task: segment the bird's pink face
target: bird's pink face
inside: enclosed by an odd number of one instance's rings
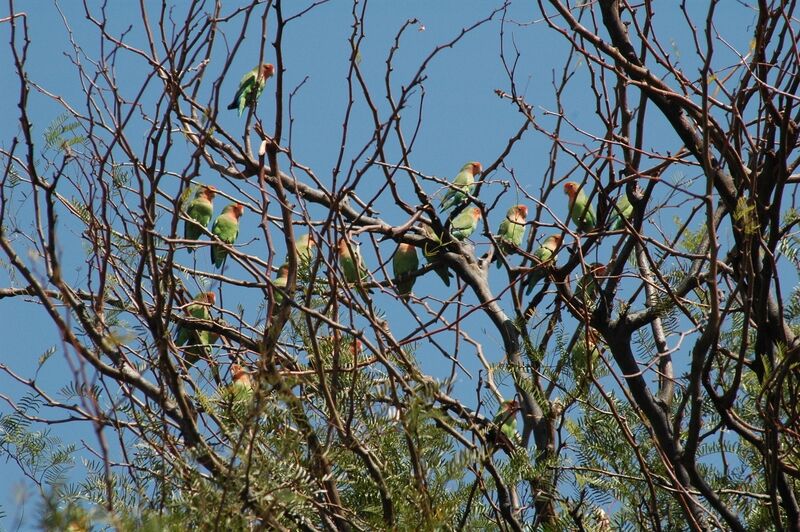
[[[241,203],[236,203],[233,207],[232,211],[237,220],[243,215],[244,211],[244,207]]]
[[[209,200],[213,200],[217,192],[216,188],[212,186],[205,186],[203,187],[204,191],[204,196]]]
[[[528,210],[527,206],[523,205],[519,205],[517,208],[517,214],[524,219],[526,219],[528,215]]]
[[[555,235],[552,237],[555,245],[557,247],[561,245],[563,238],[563,236],[561,235]]]
[[[574,198],[577,193],[578,187],[577,183],[573,182],[568,182],[564,185],[563,189],[569,198]]]
[[[507,412],[512,414],[515,413],[520,410],[520,405],[519,403],[516,399],[506,403],[505,408]]]
[[[261,76],[266,79],[267,79],[274,75],[274,71],[275,69],[273,64],[263,64],[261,67]]]
[[[356,356],[362,351],[363,347],[362,343],[359,339],[355,339],[352,344],[352,353],[355,357]]]
[[[244,380],[249,382],[249,375],[242,367],[237,364],[231,364],[231,371],[233,379],[236,382]]]
[[[478,162],[474,162],[473,164],[472,162],[472,172],[473,176],[480,174],[483,170],[482,164]]]
[[[602,264],[597,264],[592,270],[592,274],[596,276],[604,276],[606,273],[606,266]]]
[[[475,220],[480,220],[482,216],[480,208],[476,207],[475,206],[472,210],[472,215]]]
[[[279,268],[278,275],[280,277],[284,277],[288,276],[288,272],[289,270],[288,266],[284,265]]]

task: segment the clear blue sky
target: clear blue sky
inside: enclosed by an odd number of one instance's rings
[[[472,33],[451,50],[446,50],[429,65],[425,85],[424,120],[412,157],[413,165],[423,172],[450,179],[468,159],[488,164],[498,156],[523,119],[510,103],[495,96],[495,89],[511,90],[500,59],[500,16]],[[349,2],[335,1],[319,7],[287,28],[285,44],[286,88],[290,90],[309,77],[294,103],[293,155],[327,183],[336,160],[347,93],[348,39],[352,20]],[[395,62],[394,90],[408,82],[423,58],[435,47],[456,36],[462,28],[488,15],[499,1],[424,1],[370,2],[361,64],[381,111],[387,108],[383,93],[385,60],[396,32],[406,19],[417,18],[421,23],[406,32]],[[520,52],[516,81],[518,89],[535,108],[535,114],[546,128],[554,122],[542,111],[555,109],[552,85],[568,52],[564,41],[546,26],[533,2],[517,2],[511,8],[505,30],[505,50],[513,60],[512,38]],[[54,328],[34,304],[0,299],[0,334],[7,339],[0,351],[0,362],[24,377],[33,376],[38,356],[52,345],[58,350],[37,375],[39,384],[54,396],[72,377]],[[73,64],[67,55],[72,53],[62,17],[52,3],[20,3],[16,9],[28,10],[32,44],[27,67],[29,78],[80,107],[83,102]],[[505,161],[529,194],[536,197],[547,167],[550,143],[546,137],[530,130]],[[657,4],[663,46],[672,46],[677,60],[692,60],[692,37],[676,8],[677,2]],[[564,97],[570,118],[602,137],[585,77],[585,65],[577,64],[575,79]],[[0,117],[0,145],[7,149],[18,132],[17,80],[9,74],[0,77]],[[15,494],[31,487],[13,463],[0,463],[0,506],[9,515],[0,525],[14,530]],[[239,53],[222,87],[222,103],[226,105],[242,74],[258,62],[258,23],[254,20],[247,39],[253,47]],[[99,38],[76,2],[61,3],[75,40],[90,54],[96,54]],[[109,2],[110,33],[117,34],[133,24],[128,42],[142,46],[139,13],[130,2]],[[476,313],[463,324],[472,337],[482,341],[486,358],[495,363],[502,359],[501,340],[482,313]],[[720,29],[737,48],[747,50],[747,35],[752,16],[736,2],[726,4],[731,27]],[[50,99],[33,91],[29,108],[37,141],[46,126],[63,111]],[[351,121],[352,131],[345,161],[349,161],[372,134],[371,120],[363,103],[358,103]],[[450,375],[450,363],[429,346],[421,343],[416,356],[428,374],[443,380]],[[389,295],[378,295],[375,302],[388,312],[397,337],[402,337],[416,325]],[[78,281],[84,255],[78,239],[62,241],[63,260],[74,269],[71,278]],[[118,74],[131,81],[130,91],[136,90],[145,65],[127,54],[119,57]],[[53,431],[69,441],[97,446],[91,427],[55,426]],[[505,189],[500,182],[511,180],[508,170],[498,169],[481,193],[487,205]],[[511,188],[488,218],[494,232],[509,205],[525,200]],[[8,44],[10,32],[8,23],[0,25],[0,66],[5,73],[14,72]],[[446,287],[431,273],[417,282],[415,293],[447,296]],[[376,205],[382,217],[400,225],[407,218],[387,197]],[[240,303],[254,312],[261,300],[252,301],[247,292],[225,289],[226,304]],[[479,366],[472,347],[461,342],[460,362],[476,377]],[[655,146],[678,146],[678,139],[666,129],[654,128],[650,137]],[[474,404],[475,382],[462,375],[457,384],[455,394]],[[372,170],[357,193],[363,198],[383,183],[382,173]],[[17,398],[24,389],[0,372],[0,391]],[[254,216],[246,212],[239,241],[257,237]],[[178,172],[184,165],[188,146],[175,146],[171,170]],[[236,191],[210,171],[203,172],[202,180],[235,195]],[[225,110],[219,114],[223,126],[235,132],[243,120]],[[563,220],[566,213],[564,197],[556,193],[549,205]],[[208,68],[215,80],[224,59],[222,47]],[[506,281],[505,274],[492,270],[493,289],[501,289]],[[419,98],[414,98],[405,118],[408,125],[416,114]],[[0,269],[0,286],[20,286]],[[658,215],[664,225],[681,212],[677,209]],[[267,105],[259,105],[266,124],[274,117]],[[33,509],[28,507],[22,529],[32,526]],[[610,247],[600,247],[596,260],[607,261]],[[480,254],[487,250],[484,236],[475,237]],[[375,268],[375,257],[365,244],[366,261]],[[565,131],[567,138],[585,142],[575,131]],[[21,229],[29,229],[29,217],[23,211]],[[390,255],[393,245],[384,243],[384,259]],[[731,55],[720,48],[720,65]],[[251,250],[263,249],[263,241],[253,241]],[[8,16],[8,5],[2,4],[0,17]],[[144,2],[151,10],[157,10],[158,2]],[[510,299],[504,298],[504,307],[511,313]],[[571,165],[565,160],[559,172],[563,173]],[[79,479],[83,468],[78,464],[74,473]],[[6,403],[0,403],[0,413],[8,412]],[[273,97],[269,85],[264,100]],[[285,2],[294,9],[302,3]],[[230,38],[235,35],[235,24],[230,27]],[[273,48],[266,47],[268,62]]]

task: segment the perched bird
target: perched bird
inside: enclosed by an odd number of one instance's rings
[[[633,212],[633,207],[628,198],[626,193],[623,193],[618,200],[615,207],[612,211],[609,218],[609,230],[618,230],[624,228],[624,220],[629,220]]]
[[[575,297],[588,306],[593,306],[599,289],[600,282],[598,278],[604,276],[606,272],[606,266],[596,262],[589,265],[587,269],[587,273],[581,277],[576,286],[575,293]]]
[[[426,237],[435,242],[436,243],[432,245],[426,242],[423,246],[423,255],[428,263],[433,263],[437,262],[437,257],[442,246],[440,237],[435,232],[431,226],[424,224],[423,229]],[[435,273],[440,277],[446,286],[450,287],[450,279],[452,276],[447,267],[442,261],[434,269]]]
[[[525,225],[528,213],[528,208],[524,205],[515,205],[507,211],[505,219],[501,223],[496,238],[497,238],[500,250],[505,255],[510,254],[521,245],[524,235],[526,226]],[[501,262],[498,257],[494,259],[497,261],[497,268],[501,268]]]
[[[253,393],[253,383],[249,373],[243,369],[239,364],[231,364],[232,383],[229,387],[229,392],[234,405],[239,405],[247,403],[251,400]]]
[[[408,301],[410,293],[416,281],[416,277],[408,276],[409,273],[416,271],[419,267],[419,259],[416,247],[410,244],[404,243],[400,243],[393,257],[393,271],[395,278],[395,285],[402,300]]]
[[[313,235],[306,233],[295,239],[295,249],[298,260],[301,266],[307,266],[311,261],[316,247],[316,243]]]
[[[238,109],[238,115],[241,116],[245,106],[253,106],[260,97],[263,91],[268,78],[274,74],[274,65],[267,63],[256,67],[244,75],[239,84],[238,89],[231,104],[226,108],[230,110]]]
[[[288,275],[289,269],[288,264],[284,264],[279,267],[277,277],[272,282],[274,289],[273,288],[274,301],[276,305],[280,305],[282,303],[284,296],[281,290],[286,288],[288,281]]]
[[[368,273],[364,265],[358,249],[358,244],[341,239],[338,244],[339,262],[346,282],[352,284],[366,281]],[[363,292],[363,288],[358,288],[362,295],[367,296]]]
[[[473,207],[462,212],[451,221],[450,232],[455,239],[462,241],[470,236],[475,231],[482,216],[480,208],[476,207]]]
[[[482,172],[482,165],[478,162],[469,162],[464,165],[443,197],[441,201],[441,208],[442,212],[446,212],[447,210],[460,204],[467,199],[469,195],[473,194],[475,187],[475,176]]]
[[[588,327],[586,330],[582,331],[572,346],[569,356],[569,361],[576,387],[576,393],[581,396],[584,396],[588,390],[588,385],[592,374],[598,370],[598,364],[603,348],[603,344],[599,342],[599,335],[595,329]]]
[[[215,334],[213,335],[208,331],[198,330],[180,326],[177,330],[177,333],[175,342],[177,346],[189,345],[184,351],[184,359],[189,365],[193,365],[202,356],[208,357],[211,353],[211,345],[219,336]],[[200,320],[210,320],[210,309],[215,303],[215,292],[200,292],[193,300],[193,302],[186,306],[184,310],[189,317]]]
[[[554,255],[556,251],[561,244],[562,240],[562,234],[548,236],[541,246],[533,253],[534,261],[534,268],[529,275],[526,284],[526,294],[529,294],[540,280],[544,278],[546,274],[546,268],[549,262],[554,259]]]
[[[515,400],[507,400],[502,402],[493,420],[493,424],[500,429],[499,433],[495,428],[490,434],[490,438],[494,445],[499,448],[503,448],[509,454],[513,452],[515,447],[521,443],[521,438],[517,430],[516,414],[520,408],[519,403]]]
[[[248,372],[243,369],[240,365],[236,364],[232,364],[231,367],[232,378],[233,382],[233,386],[241,388],[247,390],[252,391],[253,386],[252,381]]]
[[[580,232],[588,232],[595,228],[596,224],[596,217],[594,209],[589,205],[587,196],[583,192],[578,184],[574,182],[566,182],[563,188],[568,197],[569,215]]]
[[[185,221],[184,230],[184,238],[190,240],[198,240],[203,233],[203,229],[207,227],[213,214],[213,199],[216,193],[216,189],[212,186],[201,186],[197,191],[194,198],[190,203],[186,209],[186,215],[191,219]],[[193,252],[193,246],[189,245],[188,252]]]
[[[239,219],[242,215],[244,211],[244,206],[239,203],[232,203],[225,207],[214,223],[212,230],[212,234],[219,238],[224,243],[230,245],[234,244],[238,236],[239,230]],[[220,268],[224,263],[228,253],[227,249],[218,244],[211,244],[211,259],[216,268]]]

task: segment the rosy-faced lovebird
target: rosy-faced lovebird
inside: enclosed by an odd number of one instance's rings
[[[252,391],[252,381],[249,373],[243,369],[240,365],[236,364],[232,364],[231,367],[232,378],[233,382],[233,386]]]
[[[368,274],[360,255],[357,243],[341,239],[338,244],[339,263],[346,282],[352,284],[366,281]],[[363,288],[359,288],[359,292],[366,298],[366,295]]]
[[[516,413],[519,409],[519,403],[515,400],[506,400],[501,403],[493,421],[495,423],[501,426],[501,431],[512,440],[519,438],[517,431]]]
[[[280,290],[285,290],[288,283],[288,275],[289,269],[288,264],[284,264],[279,267],[277,277],[272,281],[273,287],[273,295],[276,306],[282,303],[284,295]]]
[[[603,349],[602,344],[598,345],[599,335],[595,329],[589,327],[580,333],[569,354],[570,358],[569,360],[576,385],[576,392],[580,396],[584,396],[588,390],[588,386],[591,379],[591,374],[595,371]]]
[[[453,237],[460,241],[462,241],[470,236],[476,229],[481,219],[481,211],[479,207],[474,207],[465,210],[453,219],[451,224],[450,231]]]
[[[520,408],[519,403],[515,400],[502,401],[492,423],[501,430],[498,432],[494,428],[490,433],[490,437],[494,446],[498,448],[502,448],[509,454],[513,452],[515,447],[521,444],[521,438],[517,430],[516,414]]]
[[[587,273],[581,277],[577,284],[575,291],[575,296],[585,304],[593,307],[595,302],[599,287],[603,280],[602,278],[606,272],[606,266],[600,263],[595,262],[590,264],[587,269]]]
[[[212,335],[209,331],[198,330],[185,327],[178,327],[177,334],[175,342],[177,346],[183,346],[188,344],[188,346],[184,351],[184,358],[187,363],[192,365],[202,356],[209,356],[211,351]],[[215,292],[200,292],[184,309],[184,312],[191,318],[202,320],[210,320],[210,309],[215,303]],[[212,338],[216,338],[215,334]]]
[[[274,65],[269,64],[262,64],[245,74],[241,80],[237,91],[232,102],[228,105],[227,109],[231,110],[238,109],[238,115],[241,116],[245,107],[248,106],[252,107],[262,94],[268,78],[274,74]]]
[[[431,226],[424,224],[423,229],[426,237],[434,241],[434,244],[430,244],[426,242],[423,246],[423,254],[426,260],[429,264],[437,262],[437,258],[442,247],[441,240],[439,236],[435,232]],[[441,260],[438,265],[434,268],[435,273],[440,277],[446,286],[450,287],[450,279],[452,276],[447,267]]]
[[[313,235],[306,233],[295,239],[295,243],[296,255],[301,266],[307,266],[313,257],[316,247],[316,243]]]
[[[521,245],[524,235],[526,226],[525,225],[528,213],[528,208],[524,205],[515,205],[508,210],[505,218],[501,223],[496,237],[501,251],[504,255],[510,254]],[[501,261],[497,259],[497,268],[501,267]]]
[[[416,281],[416,277],[403,277],[418,269],[419,265],[419,259],[416,247],[407,243],[400,243],[393,257],[393,273],[395,277],[395,285],[398,293],[403,301],[407,301],[410,293]]]
[[[454,179],[441,201],[441,211],[446,212],[447,210],[460,204],[468,198],[468,194],[473,194],[475,187],[475,176],[482,172],[482,165],[478,162],[468,162],[463,166],[461,170]]]
[[[574,182],[568,182],[564,184],[563,190],[568,195],[569,216],[575,224],[577,228],[580,232],[588,232],[595,228],[596,222],[596,217],[594,209],[589,204],[588,199],[578,184]]]
[[[191,201],[186,209],[186,214],[190,220],[185,220],[184,231],[184,238],[190,240],[198,240],[203,233],[203,229],[207,227],[213,214],[213,199],[216,193],[216,189],[212,186],[201,186],[197,191],[193,200]],[[194,246],[189,245],[187,249],[191,254]]]
[[[553,258],[556,251],[561,244],[562,240],[562,234],[548,236],[541,246],[533,254],[533,269],[529,275],[526,284],[526,294],[530,293],[539,281],[545,277],[548,264]]]
[[[229,245],[233,245],[238,237],[239,229],[239,218],[243,215],[244,207],[241,203],[232,203],[225,207],[214,223],[212,233],[224,243]],[[222,267],[229,252],[222,245],[216,244],[211,244],[211,258],[214,265],[218,268]]]
[[[610,214],[609,219],[609,226],[610,230],[618,230],[624,228],[624,220],[629,220],[631,215],[633,214],[633,206],[628,199],[627,194],[623,192],[621,196],[618,200],[615,207]]]
[[[232,382],[228,389],[234,407],[244,407],[251,401],[253,394],[253,383],[250,374],[239,365],[235,363],[231,365]]]

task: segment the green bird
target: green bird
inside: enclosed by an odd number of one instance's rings
[[[403,301],[408,301],[410,293],[416,281],[416,277],[407,275],[419,269],[419,259],[416,247],[407,243],[400,243],[393,257],[393,273],[395,277],[395,284],[398,293]]]
[[[562,234],[550,235],[537,250],[533,254],[534,262],[533,266],[534,268],[529,275],[526,284],[526,294],[530,293],[539,281],[545,277],[548,263],[554,260],[554,255],[556,251],[561,244],[562,240]]]
[[[226,108],[230,110],[238,109],[238,115],[241,116],[245,107],[249,105],[251,108],[260,97],[265,87],[267,81],[274,73],[274,65],[267,63],[256,67],[244,75],[239,84],[238,89],[231,104]]]
[[[576,386],[576,393],[580,396],[584,396],[588,390],[589,381],[592,373],[597,374],[598,370],[603,366],[598,366],[597,362],[599,361],[603,349],[603,344],[599,342],[599,335],[595,329],[590,327],[585,331],[581,332],[569,354],[569,360]]]
[[[609,226],[610,230],[618,230],[624,228],[624,220],[629,220],[633,212],[633,207],[628,198],[626,193],[623,193],[616,203],[616,207],[612,210],[609,221]]]
[[[216,193],[216,189],[212,186],[201,186],[188,206],[185,211],[187,216],[190,220],[185,220],[184,231],[184,238],[188,240],[198,240],[203,233],[203,229],[207,227],[213,214],[213,199]],[[192,254],[194,246],[189,244],[187,250]]]
[[[577,228],[580,232],[588,232],[594,229],[596,225],[596,217],[594,209],[589,205],[587,196],[583,192],[578,184],[574,182],[566,182],[563,188],[568,197],[569,212],[569,216],[575,224]]]
[[[436,263],[439,251],[442,247],[441,240],[430,225],[424,224],[423,226],[423,230],[427,238],[435,242],[436,243],[432,245],[426,242],[423,246],[423,254],[426,260],[429,264]],[[450,279],[452,276],[444,262],[439,261],[439,265],[434,268],[435,273],[440,277],[446,286],[450,287]]]
[[[193,365],[202,356],[208,357],[211,353],[211,345],[219,336],[208,331],[197,330],[186,327],[178,327],[175,342],[178,347],[187,346],[184,350],[184,359],[189,365]],[[200,292],[191,303],[184,308],[185,313],[191,318],[201,320],[210,320],[210,309],[215,303],[215,292]]]
[[[473,194],[475,187],[475,176],[482,172],[482,165],[478,162],[469,162],[464,165],[451,184],[441,201],[441,211],[444,212],[460,204],[468,198],[468,196]]]
[[[596,262],[589,265],[587,269],[587,273],[581,277],[577,284],[575,291],[575,297],[588,306],[593,306],[598,293],[599,287],[601,283],[600,278],[606,274],[606,266]]]
[[[313,235],[306,233],[295,239],[295,245],[296,255],[301,266],[307,266],[311,261],[316,248],[316,243]]]
[[[480,221],[482,216],[480,208],[474,206],[473,208],[467,209],[453,219],[450,228],[450,232],[455,239],[462,241],[470,236],[476,229]]]
[[[358,244],[341,239],[338,244],[338,248],[339,262],[345,281],[351,284],[362,283],[366,281],[368,277],[368,273],[364,265],[358,249]],[[367,296],[363,288],[359,286],[359,292],[365,297]],[[371,293],[371,289],[366,291]]]
[[[273,290],[274,300],[276,305],[280,305],[282,303],[284,296],[280,289],[286,290],[285,289],[288,283],[288,275],[289,269],[288,264],[284,264],[279,267],[277,277],[272,282],[274,288]]]
[[[520,409],[519,403],[515,400],[507,400],[502,402],[493,420],[494,427],[499,427],[500,431],[494,430],[490,433],[490,439],[496,447],[504,449],[509,454],[513,452],[515,447],[521,444],[521,438],[517,430],[516,414]]]
[[[214,223],[211,233],[224,243],[228,245],[233,245],[238,237],[239,229],[239,218],[243,215],[244,207],[241,203],[232,203],[225,207]],[[222,267],[228,254],[228,250],[224,247],[218,244],[211,244],[211,258],[214,265],[218,268]]]
[[[526,227],[525,225],[528,213],[528,208],[524,205],[515,205],[507,211],[505,219],[501,223],[496,238],[498,241],[499,248],[503,255],[508,255],[521,245],[524,235]],[[496,254],[495,257],[498,270],[501,266],[501,262]]]
[[[253,387],[251,378],[249,373],[244,370],[240,365],[236,364],[232,364],[231,367],[232,379],[233,381],[232,385],[239,388],[247,391],[252,392]]]
[[[235,363],[231,365],[232,382],[227,389],[234,408],[246,406],[251,401],[253,394],[253,383],[250,374],[239,365]]]

